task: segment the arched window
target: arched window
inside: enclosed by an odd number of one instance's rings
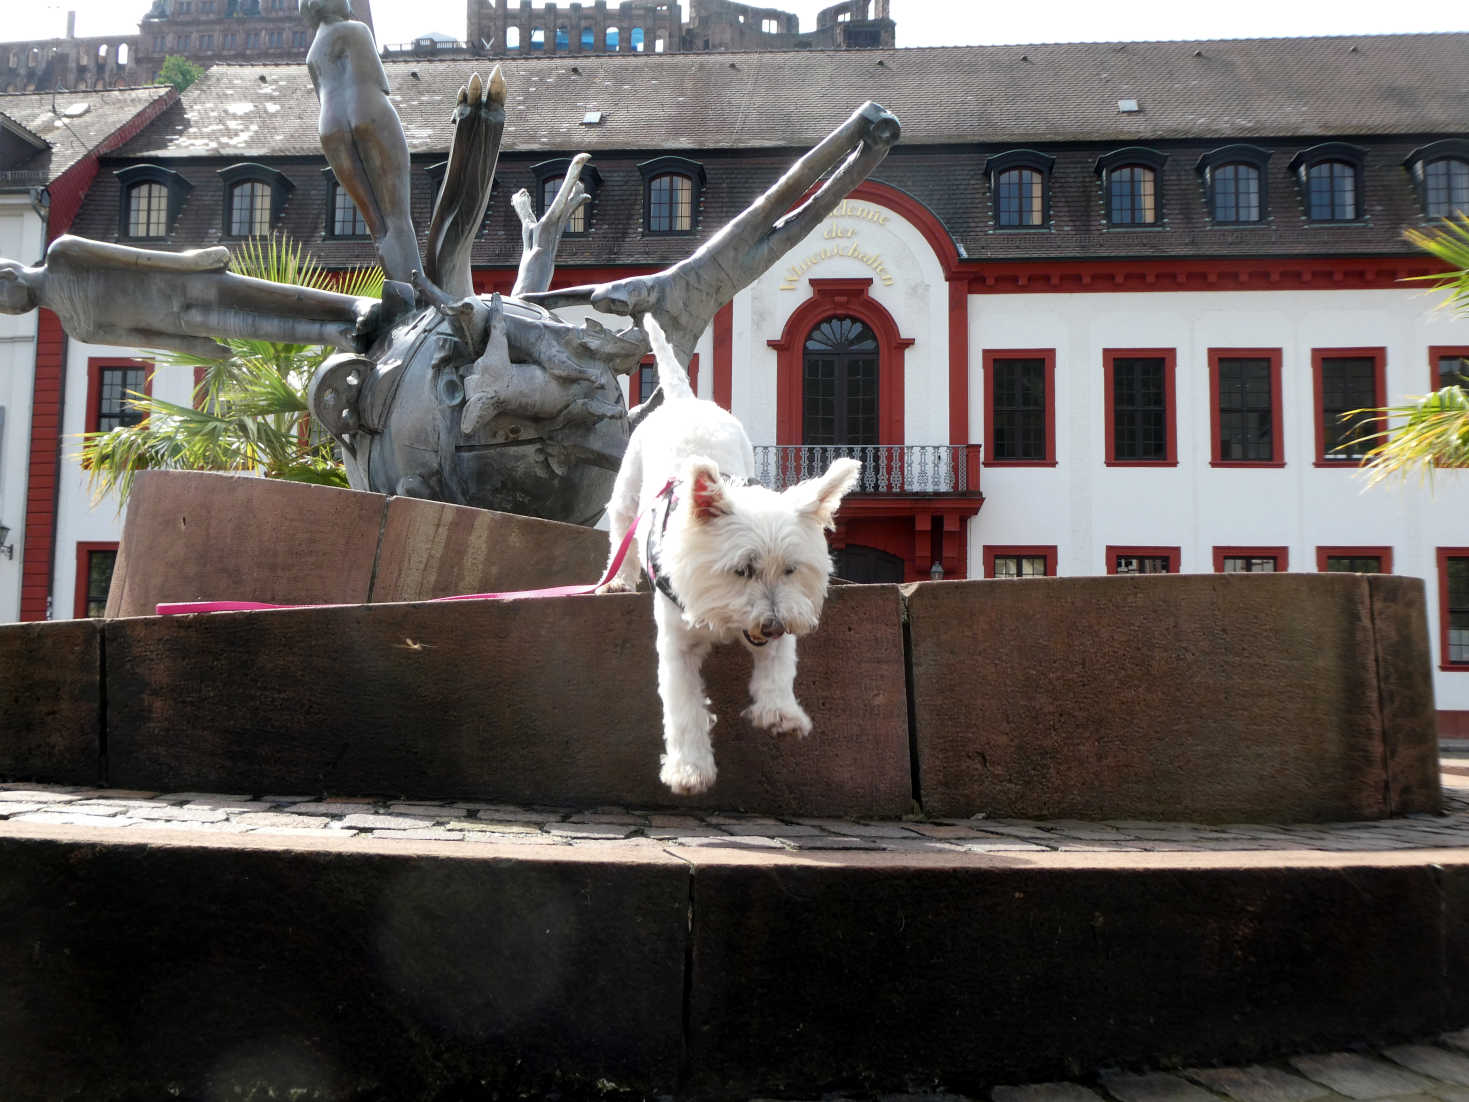
[[[566,25],[558,25],[555,29],[554,47],[557,52],[564,52],[568,50],[570,45],[569,31]]]
[[[119,67],[126,66],[129,62],[130,51],[129,44],[125,42],[118,45],[116,53],[116,62]]]
[[[240,163],[220,171],[219,175],[225,190],[223,231],[227,236],[244,237],[269,234],[293,185],[282,173],[265,165],[256,163]]]
[[[1445,218],[1457,211],[1469,212],[1469,141],[1448,138],[1414,150],[1405,161],[1418,189],[1425,215],[1430,218]]]
[[[595,32],[592,25],[588,24],[582,28],[580,40],[581,49],[585,51],[591,51],[595,49]]]
[[[530,51],[544,51],[545,45],[545,31],[543,27],[532,27],[530,34]]]
[[[618,26],[608,26],[605,32],[605,48],[607,52],[619,52],[620,46],[620,34]]]
[[[1267,213],[1266,174],[1270,154],[1268,150],[1250,145],[1239,144],[1220,148],[1205,154],[1199,159],[1197,167],[1203,178],[1210,217],[1216,223],[1242,224],[1264,222]]]
[[[268,234],[272,225],[271,212],[271,192],[268,184],[257,180],[249,180],[233,185],[230,189],[228,202],[229,212],[229,235],[241,237]]]
[[[178,172],[155,165],[134,165],[115,172],[120,185],[119,237],[147,240],[159,240],[168,236],[191,186]]]
[[[1013,168],[997,175],[995,187],[996,223],[998,227],[1007,228],[1042,225],[1044,221],[1044,178],[1040,172],[1031,168]]]
[[[873,331],[857,318],[836,315],[821,322],[808,334],[803,351],[803,404],[802,442],[809,445],[875,445],[879,443],[879,344]]]
[[[1116,151],[1099,159],[1096,168],[1103,178],[1106,219],[1111,226],[1156,225],[1161,219],[1162,199],[1160,182],[1162,169],[1166,159],[1163,155],[1149,149],[1135,147]]]
[[[643,163],[638,166],[645,183],[644,218],[645,233],[654,234],[691,234],[697,226],[700,193],[705,181],[704,171],[700,163],[680,157],[670,156]]]
[[[633,52],[644,52],[645,48],[645,36],[643,27],[633,27],[630,33],[630,50]]]
[[[127,237],[145,239],[159,239],[166,236],[169,228],[168,209],[168,190],[162,183],[144,182],[132,186],[127,193]]]
[[[1312,221],[1349,221],[1359,219],[1364,212],[1360,183],[1366,150],[1345,143],[1333,142],[1316,146],[1302,152],[1292,159],[1290,168],[1297,176],[1302,188],[1307,220]]]
[[[517,26],[511,26],[506,29],[505,40],[505,48],[508,50],[516,50],[520,49],[520,28]]]

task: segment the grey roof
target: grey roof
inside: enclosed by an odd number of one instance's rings
[[[170,86],[142,86],[122,89],[8,94],[0,94],[0,113],[49,145],[49,152],[42,151],[19,169],[44,171],[48,180],[53,181],[161,98],[172,95],[174,91]],[[74,110],[83,103],[88,106],[84,112]]]
[[[887,50],[535,57],[502,62],[510,90],[506,150],[606,150],[806,147],[818,140],[864,100],[875,99],[901,117],[904,146],[963,143],[1134,142],[1175,139],[1464,133],[1469,124],[1469,33],[1272,39],[923,48]],[[132,157],[318,155],[315,99],[304,65],[216,65],[125,151]],[[455,92],[473,70],[486,71],[493,61],[397,59],[385,63],[410,147],[415,154],[448,149]],[[579,125],[586,110],[603,112],[600,126]],[[1137,99],[1140,111],[1120,113],[1120,99]]]

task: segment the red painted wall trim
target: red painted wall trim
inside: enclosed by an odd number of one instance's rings
[[[969,401],[969,373],[970,355],[967,281],[951,278],[948,283],[949,301],[949,395],[949,444],[968,444],[971,440]]]
[[[1056,410],[1055,375],[1056,352],[1054,348],[1037,348],[1033,349],[986,349],[982,352],[984,428],[983,453],[986,467],[1052,467],[1057,465],[1055,416]],[[997,359],[1040,358],[1044,361],[1045,410],[1045,457],[1039,460],[996,458],[994,398],[994,364]]]
[[[1176,350],[1168,348],[1147,349],[1103,349],[1104,371],[1105,460],[1106,466],[1135,467],[1174,467],[1178,465],[1177,448],[1176,384]],[[1116,358],[1162,358],[1164,362],[1164,382],[1166,453],[1164,460],[1120,460],[1116,458],[1115,446],[1114,391],[1114,367]]]
[[[1392,546],[1317,546],[1316,551],[1316,567],[1318,572],[1326,572],[1328,557],[1360,557],[1377,556],[1381,560],[1381,573],[1392,573],[1393,551]]]
[[[880,347],[879,378],[879,444],[904,444],[904,355],[915,339],[902,337],[896,322],[881,303],[870,297],[871,278],[809,280],[813,294],[790,313],[781,336],[766,343],[777,352],[777,444],[798,444],[802,442],[803,380],[802,360],[805,340],[812,328],[830,316],[854,316],[868,325],[877,337]]]
[[[1182,259],[1117,260],[963,261],[961,275],[968,273],[970,294],[1151,292],[1267,290],[1404,289],[1400,281],[1413,276],[1442,274],[1446,269],[1440,261],[1420,256],[1354,258]]]
[[[1386,347],[1349,347],[1345,348],[1313,348],[1312,354],[1313,396],[1313,419],[1315,431],[1315,466],[1351,470],[1357,469],[1361,464],[1357,459],[1327,458],[1325,452],[1325,427],[1323,419],[1323,364],[1326,359],[1340,357],[1370,357],[1374,359],[1374,391],[1373,408],[1386,405]]]
[[[1469,547],[1438,547],[1436,551],[1439,601],[1438,605],[1440,670],[1447,672],[1469,672],[1469,662],[1449,662],[1449,628],[1448,605],[1449,601],[1447,567],[1449,558],[1469,557]]]
[[[117,541],[94,541],[92,542],[77,542],[76,547],[76,570],[74,596],[73,616],[77,619],[87,619],[87,596],[86,591],[90,553],[94,551],[116,551],[119,545]]]
[[[912,196],[896,188],[869,179],[862,182],[849,195],[849,199],[875,203],[894,211],[919,230],[940,262],[946,280],[954,279],[959,273],[960,257],[952,237],[942,222],[928,207]]]
[[[1469,345],[1444,345],[1442,346],[1430,346],[1428,350],[1429,368],[1429,391],[1435,391],[1439,388],[1438,377],[1438,360],[1445,356],[1456,356],[1469,359]],[[1469,368],[1465,368],[1465,374],[1469,374]]]
[[[1116,575],[1116,561],[1119,556],[1140,557],[1164,557],[1168,559],[1169,573],[1180,573],[1180,547],[1123,545],[1106,545],[1106,574]]]
[[[1042,556],[1045,561],[1044,569],[1046,577],[1055,577],[1057,573],[1057,547],[1053,545],[1044,546],[1038,545],[1027,546],[1015,545],[985,545],[983,552],[984,578],[995,579],[995,561],[998,556]]]
[[[1285,466],[1282,391],[1282,350],[1278,348],[1209,348],[1208,353],[1210,398],[1211,466],[1229,468],[1277,468]],[[1226,460],[1222,458],[1221,445],[1219,367],[1220,360],[1230,358],[1264,358],[1269,360],[1273,456],[1271,460]]]
[[[1223,560],[1227,557],[1274,557],[1276,572],[1286,572],[1289,568],[1288,548],[1283,546],[1214,546],[1213,551],[1213,568],[1216,573],[1224,572]]]
[[[725,303],[715,314],[713,326],[713,363],[712,400],[726,410],[732,409],[732,344],[733,310],[732,303]]]

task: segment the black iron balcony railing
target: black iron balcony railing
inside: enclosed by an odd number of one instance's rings
[[[755,477],[766,486],[779,491],[823,472],[836,457],[852,457],[862,462],[862,471],[855,492],[882,495],[978,494],[980,489],[979,468],[980,445],[760,445],[755,447]]]

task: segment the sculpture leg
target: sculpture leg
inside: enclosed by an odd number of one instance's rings
[[[385,127],[382,118],[357,123],[353,128],[354,148],[366,172],[368,183],[383,222],[383,234],[374,238],[386,277],[396,282],[410,283],[414,272],[422,271],[423,266],[411,217],[409,162],[406,144],[400,125]],[[397,120],[394,114],[391,121],[396,124]]]

